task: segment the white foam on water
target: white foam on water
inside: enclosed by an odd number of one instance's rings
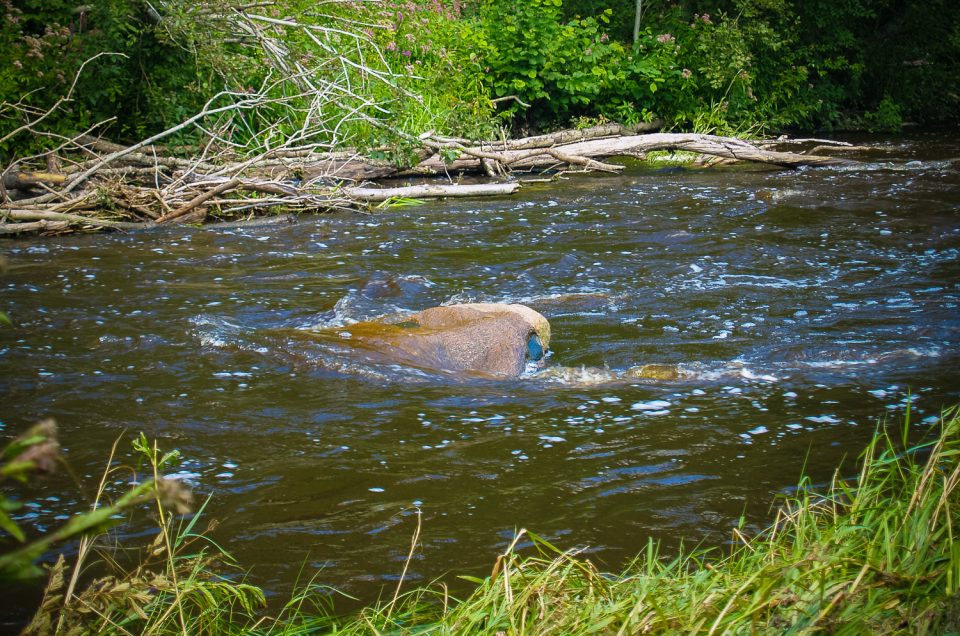
[[[772,383],[780,381],[775,375],[758,373],[747,367],[745,367],[740,370],[740,374],[744,379],[755,380]]]
[[[646,402],[637,402],[631,405],[632,410],[648,412],[650,414],[658,414],[667,413],[668,411],[663,409],[668,409],[671,405],[671,403],[664,400],[653,400]]]
[[[840,423],[841,420],[832,415],[823,415],[819,416],[809,416],[805,418],[806,420],[814,423],[827,424],[833,424]]]

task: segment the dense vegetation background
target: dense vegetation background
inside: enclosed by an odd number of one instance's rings
[[[491,0],[409,0],[317,2],[306,0],[245,1],[129,0],[0,0],[0,156],[2,163],[61,143],[63,139],[91,129],[117,142],[132,142],[173,126],[202,110],[257,92],[277,101],[184,128],[172,141],[189,145],[211,128],[239,149],[263,147],[296,133],[318,114],[308,106],[316,93],[340,91],[323,108],[339,115],[325,135],[331,144],[373,149],[426,131],[472,137],[498,136],[501,126],[518,133],[610,120],[630,124],[659,117],[677,129],[730,133],[844,129],[895,130],[907,121],[928,125],[955,122],[960,108],[960,4],[952,0]]]

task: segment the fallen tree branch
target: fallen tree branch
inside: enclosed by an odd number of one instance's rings
[[[63,184],[66,180],[66,175],[47,172],[36,172],[12,171],[4,174],[2,179],[4,188],[11,189],[24,189],[41,183],[51,185]]]
[[[369,203],[381,202],[396,198],[412,198],[425,197],[429,198],[446,197],[467,197],[505,195],[515,193],[521,186],[517,183],[497,183],[492,184],[457,185],[439,184],[430,184],[382,189],[353,187],[343,189],[343,193],[352,199]]]
[[[502,102],[511,100],[514,101],[521,106],[528,109],[531,105],[522,101],[518,96],[514,95],[510,95],[490,100],[491,104],[497,105]]]
[[[69,223],[65,221],[57,221],[39,220],[41,221],[17,223],[0,223],[0,234],[8,234],[37,233],[47,231],[61,231],[69,229]]]
[[[641,134],[658,130],[664,125],[660,119],[630,126],[613,123],[581,129],[566,130],[514,140],[507,140],[503,142],[495,142],[489,145],[494,149],[509,150],[518,150],[553,147],[588,140]]]
[[[9,170],[5,180],[23,193],[25,185],[49,190],[47,195],[0,204],[0,234],[87,229],[134,229],[169,223],[204,220],[211,209],[218,218],[230,219],[275,210],[364,210],[367,205],[398,199],[419,199],[445,197],[504,196],[518,191],[518,182],[469,185],[453,184],[428,184],[391,188],[344,186],[344,181],[361,181],[399,174],[396,166],[381,160],[370,160],[354,152],[325,153],[286,144],[253,157],[233,162],[237,158],[215,150],[193,161],[155,154],[159,147],[151,147],[151,154],[139,152],[160,134],[128,148],[101,147],[110,153],[89,161],[92,144],[83,145],[84,163],[64,158],[74,164],[72,176]],[[401,174],[445,174],[471,172],[496,177],[511,172],[549,172],[574,169],[620,172],[625,167],[605,160],[610,157],[644,157],[653,150],[686,151],[722,161],[755,161],[785,167],[853,164],[848,159],[770,150],[763,143],[710,135],[657,133],[636,134],[634,129],[613,124],[582,130],[559,132],[525,139],[482,143],[428,134],[419,138],[402,134],[403,138],[422,147],[417,164]],[[461,156],[446,164],[444,160],[451,152]],[[80,151],[82,144],[73,144],[74,152]],[[88,182],[78,181],[86,173]]]
[[[482,169],[478,158],[487,157],[496,159],[510,168],[533,170],[554,166],[558,158],[553,150],[578,159],[597,159],[620,156],[644,157],[648,152],[660,150],[675,151],[680,150],[744,161],[751,161],[792,168],[808,166],[846,165],[854,162],[832,157],[765,150],[750,142],[735,138],[696,134],[652,133],[646,134],[591,139],[566,144],[552,148],[532,148],[528,150],[505,149],[495,153],[478,148],[466,148],[461,151],[469,156],[445,164],[439,153],[405,172],[403,174],[438,174],[442,172],[474,172]]]
[[[23,210],[13,209],[3,211],[1,216],[14,220],[31,221],[63,221],[67,223],[117,229],[139,229],[145,227],[146,223],[136,223],[116,221],[58,212],[35,210]]]
[[[589,158],[572,155],[554,148],[549,148],[544,151],[559,161],[571,165],[579,165],[584,167],[589,170],[596,170],[615,173],[623,170],[624,166],[606,163],[594,160]]]
[[[174,211],[158,219],[156,223],[160,224],[167,223],[182,217],[211,198],[225,192],[233,189],[240,185],[241,179],[234,178],[219,185],[196,197]]]

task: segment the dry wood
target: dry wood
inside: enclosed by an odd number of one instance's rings
[[[594,139],[566,144],[560,147],[564,154],[582,159],[594,159],[621,156],[643,157],[646,153],[657,150],[680,150],[744,161],[752,161],[793,168],[804,166],[844,165],[852,162],[831,157],[764,150],[749,142],[735,138],[696,134],[653,133]],[[497,157],[507,166],[513,169],[534,170],[556,165],[556,157],[544,149],[535,148],[528,150],[505,150],[495,153],[471,149],[464,151],[470,156],[445,164],[438,154],[409,170],[406,174],[436,174],[447,171],[452,172],[478,171],[480,167],[477,155]]]
[[[242,183],[240,179],[234,178],[219,185],[199,195],[174,211],[158,219],[157,223],[166,223],[183,217],[192,210],[206,201],[213,197],[235,188]]]
[[[3,174],[3,186],[8,189],[27,189],[33,186],[41,184],[47,184],[54,185],[63,184],[66,180],[66,175],[49,172],[38,172],[12,171]]]
[[[555,148],[550,148],[543,150],[549,155],[560,162],[572,165],[579,165],[584,167],[589,170],[595,170],[609,172],[618,172],[623,170],[624,166],[597,161],[589,158],[572,155]]]
[[[144,227],[145,223],[135,223],[96,218],[58,212],[35,210],[8,209],[2,211],[2,216],[12,220],[25,221],[64,221],[71,224],[118,229],[138,229]]]
[[[565,130],[543,135],[528,137],[516,140],[509,140],[489,144],[489,148],[500,150],[521,150],[535,148],[547,148],[586,140],[640,134],[657,130],[663,126],[663,120],[655,120],[651,122],[628,126],[613,123],[576,130]]]
[[[497,183],[493,184],[456,185],[440,184],[430,184],[382,189],[353,187],[342,190],[351,199],[373,203],[386,201],[395,198],[412,198],[465,197],[503,195],[515,193],[521,186],[517,183]]]
[[[208,210],[217,209],[220,217],[248,216],[268,209],[307,210],[351,210],[396,198],[470,197],[513,194],[521,186],[516,182],[469,185],[429,184],[391,188],[379,188],[342,185],[396,175],[398,168],[386,162],[367,159],[354,152],[319,152],[317,146],[299,147],[289,144],[240,161],[218,151],[192,161],[159,154],[150,143],[183,125],[127,148],[87,138],[70,146],[85,153],[80,161],[64,158],[71,164],[62,175],[9,169],[0,183],[0,192],[8,183],[21,192],[28,186],[47,189],[47,195],[0,204],[0,234],[63,231],[79,229],[133,229],[174,222],[194,222],[206,219]],[[420,138],[405,135],[408,141],[422,145],[418,163],[403,174],[444,174],[470,172],[496,177],[515,171],[533,172],[574,168],[618,172],[624,167],[604,160],[610,157],[642,157],[653,150],[682,150],[708,157],[708,164],[747,160],[787,167],[851,164],[849,160],[817,155],[775,151],[765,143],[699,134],[635,134],[640,129],[659,126],[654,123],[628,128],[613,124],[522,139],[479,143],[427,133]],[[453,152],[461,157],[447,164],[440,158]],[[93,153],[94,148],[108,153],[102,157]],[[839,145],[832,149],[847,149],[851,146]],[[218,110],[208,105],[207,114]]]
[[[70,224],[65,221],[57,221],[39,220],[41,221],[18,223],[0,223],[0,234],[42,233],[43,232],[68,230]]]
[[[876,147],[853,145],[836,146],[832,145],[827,146],[823,145],[818,145],[809,150],[809,154],[816,154],[823,151],[834,152],[876,152],[882,150]]]

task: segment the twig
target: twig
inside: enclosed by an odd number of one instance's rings
[[[17,128],[0,138],[0,145],[9,139],[26,130],[31,130],[38,124],[56,111],[62,104],[72,100],[72,95],[80,76],[87,64],[103,56],[118,56],[126,58],[126,54],[111,52],[100,52],[84,61],[80,66],[75,74],[70,87],[66,95],[58,99],[51,108],[44,112],[40,117]],[[15,105],[7,104],[15,108]]]
[[[409,565],[412,560],[420,535],[422,520],[422,512],[420,508],[416,507],[417,524],[411,542],[410,550],[406,559],[395,591],[387,612],[387,617],[391,613],[398,599],[402,585],[404,581]]]
[[[236,95],[236,93],[225,91],[219,93],[208,101],[203,110],[179,124],[133,145],[123,150],[112,153],[103,158],[95,164],[73,179],[60,194],[66,194],[74,189],[94,174],[102,167],[114,161],[192,125],[196,122],[208,116],[233,110],[254,107],[259,101],[260,95],[253,99],[245,99],[238,102],[221,107],[210,109],[209,105],[218,98],[225,95]]]
[[[531,105],[524,102],[516,95],[510,95],[490,100],[491,104],[495,105],[507,100],[511,100],[528,109]]]
[[[209,199],[224,192],[234,189],[241,184],[240,178],[234,178],[219,185],[211,189],[196,197],[176,210],[164,216],[157,220],[158,224],[166,223],[184,216],[189,212]]]

